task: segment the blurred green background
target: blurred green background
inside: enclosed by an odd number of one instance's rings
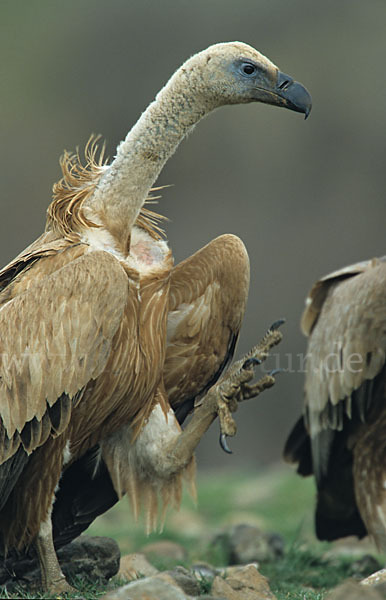
[[[0,0],[0,127],[1,197],[0,254],[3,265],[42,232],[53,183],[60,177],[58,159],[64,149],[83,148],[91,132],[106,137],[108,155],[114,156],[115,147],[174,70],[190,55],[218,41],[240,40],[257,47],[284,71],[303,83],[313,95],[314,109],[306,123],[299,114],[261,105],[224,107],[199,125],[164,169],[158,184],[175,184],[164,191],[158,210],[172,219],[166,229],[177,262],[221,233],[232,232],[243,238],[251,258],[251,292],[238,349],[238,356],[256,342],[273,320],[286,316],[285,339],[269,363],[291,371],[278,377],[277,385],[254,402],[244,403],[237,414],[238,436],[230,442],[235,454],[226,457],[218,448],[216,422],[198,450],[199,468],[257,468],[280,460],[284,438],[302,406],[301,356],[306,346],[298,327],[306,292],[317,277],[346,264],[385,253],[385,146],[386,100],[386,4],[384,0],[323,0],[194,0]]]

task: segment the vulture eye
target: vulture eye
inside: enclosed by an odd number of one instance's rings
[[[243,63],[241,67],[242,74],[249,76],[256,74],[257,68],[254,64],[250,63]]]

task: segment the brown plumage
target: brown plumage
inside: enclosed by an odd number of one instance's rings
[[[284,453],[287,460],[298,464],[298,472],[303,475],[315,474],[317,486],[316,531],[319,538],[330,540],[352,534],[361,537],[369,533],[379,548],[386,549],[386,512],[385,471],[386,449],[385,430],[386,422],[386,257],[352,265],[328,275],[314,285],[308,297],[302,320],[302,331],[309,336],[305,382],[305,413],[289,436]]]
[[[191,58],[178,70],[122,142],[111,165],[106,165],[94,142],[86,150],[86,164],[82,166],[77,155],[65,154],[62,163],[63,179],[54,186],[54,199],[48,210],[45,233],[0,272],[0,344],[2,360],[0,370],[0,528],[5,549],[23,549],[33,543],[37,549],[44,587],[56,593],[68,590],[53,549],[51,514],[59,479],[66,480],[66,472],[96,449],[93,473],[106,468],[117,495],[129,494],[136,514],[143,503],[150,528],[155,525],[160,497],[164,511],[169,501],[179,502],[183,476],[194,486],[194,448],[218,413],[223,434],[234,434],[235,426],[230,414],[241,400],[255,396],[275,381],[269,374],[254,386],[247,383],[253,376],[253,361],[237,364],[220,385],[211,388],[232,356],[245,309],[249,282],[249,261],[243,243],[233,235],[223,235],[175,268],[170,251],[160,232],[158,217],[143,205],[163,165],[192,126],[213,109],[224,104],[258,101],[266,102],[308,114],[312,105],[307,90],[282,73],[265,57],[243,43],[218,44]],[[250,355],[265,358],[270,347],[280,341],[280,333],[273,330]],[[180,422],[201,401],[187,427],[182,432]]]

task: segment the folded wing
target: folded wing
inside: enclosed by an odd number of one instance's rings
[[[54,269],[55,256],[50,259],[49,272],[46,277],[42,273],[41,260],[9,284],[14,287],[14,295],[10,300],[8,286],[4,289],[5,301],[0,310],[0,411],[1,423],[0,434],[2,438],[0,464],[5,461],[16,452],[20,445],[29,453],[42,444],[51,433],[60,434],[66,426],[70,418],[72,403],[78,400],[82,391],[89,381],[96,378],[103,370],[110,352],[112,340],[121,320],[128,293],[127,277],[116,259],[105,252],[95,252],[79,255],[79,247],[64,251],[69,253],[65,261],[62,254],[57,255],[60,268]],[[34,279],[34,268],[41,273]],[[76,258],[72,260],[71,252],[76,253]]]
[[[203,395],[209,387],[215,383],[232,358],[245,310],[249,286],[249,262],[247,253],[240,239],[232,235],[224,235],[217,238],[173,269],[171,276],[171,282],[167,337],[167,347],[164,371],[164,379],[169,401],[181,422],[194,405],[195,399]]]

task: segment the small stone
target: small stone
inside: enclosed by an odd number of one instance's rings
[[[226,580],[219,576],[216,576],[213,582],[211,592],[216,596],[224,597],[227,600],[245,600],[237,592],[232,589],[230,585],[226,581]]]
[[[248,566],[253,566],[257,571],[259,567],[259,565],[257,562],[253,562],[241,567],[238,565],[229,566],[221,568],[218,568],[218,574],[224,577],[224,578],[228,578],[235,574],[237,575],[240,571],[241,570]]]
[[[284,538],[280,534],[273,532],[264,534],[267,540],[269,547],[273,553],[274,558],[280,558],[284,556],[285,544]]]
[[[141,548],[141,552],[151,561],[155,559],[160,559],[168,561],[173,561],[180,562],[186,560],[188,554],[185,548],[179,544],[168,540],[163,540],[156,542],[147,544]]]
[[[325,600],[383,600],[384,596],[370,586],[363,585],[353,580],[348,580],[332,590],[327,596]]]
[[[217,569],[211,565],[207,563],[197,563],[192,566],[192,571],[197,579],[200,581],[205,580],[213,580],[216,575],[219,574],[220,569]]]
[[[199,595],[201,590],[200,585],[197,579],[193,573],[181,566],[177,566],[177,567],[173,569],[160,574],[158,578],[162,578],[165,576],[168,578],[172,578],[179,587],[187,594],[191,596]]]
[[[386,582],[386,568],[377,571],[373,573],[369,576],[361,581],[361,584],[372,586],[378,585],[382,583]]]
[[[144,555],[139,553],[133,553],[121,557],[120,567],[116,577],[122,579],[129,581],[150,576],[155,575],[159,572],[154,566],[150,564]]]
[[[57,554],[60,565],[65,576],[70,578],[79,577],[94,582],[99,580],[106,581],[112,577],[119,571],[120,553],[118,545],[113,539],[104,537],[82,535],[58,550]],[[10,557],[5,560],[0,569],[0,585],[5,586],[10,590],[16,585],[39,586],[41,579],[37,558],[32,555],[19,558]]]
[[[175,584],[172,579],[166,580],[158,576],[154,576],[134,581],[103,596],[100,600],[187,600],[192,600]]]
[[[219,546],[227,557],[228,564],[248,564],[252,562],[258,562],[272,560],[283,555],[284,547],[284,542],[279,534],[268,534],[264,533],[256,526],[244,524],[240,524],[224,530],[213,539],[212,546]]]
[[[273,599],[274,597],[269,587],[267,578],[260,574],[255,565],[247,565],[245,566],[234,570],[228,575],[226,579],[233,589],[251,590],[256,592],[260,595],[262,599]]]
[[[251,565],[244,566],[233,569],[231,574],[224,579],[220,576],[215,577],[211,591],[212,595],[223,596],[228,600],[275,600],[275,596],[272,593],[269,587],[268,580],[258,572],[255,566]]]

